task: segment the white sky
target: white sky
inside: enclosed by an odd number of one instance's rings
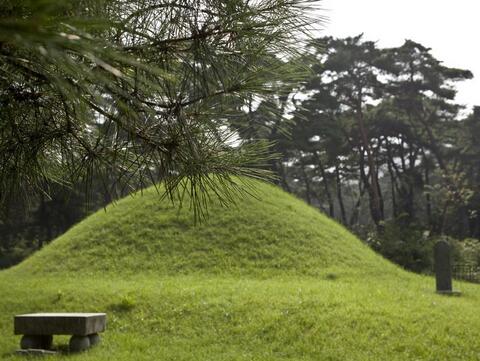
[[[390,47],[402,45],[405,39],[410,39],[432,49],[432,54],[447,66],[471,70],[474,75],[474,79],[458,83],[457,101],[468,106],[480,105],[480,0],[405,0],[401,1],[387,0],[323,0],[321,4],[323,14],[329,19],[321,35],[328,35],[339,37],[354,36],[364,32],[364,39],[376,41],[380,47]]]

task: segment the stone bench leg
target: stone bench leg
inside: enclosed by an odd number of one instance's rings
[[[99,334],[97,333],[87,336],[89,337],[90,345],[90,346],[94,346],[98,344],[100,341],[101,340]]]
[[[90,346],[90,340],[89,336],[83,336],[73,335],[70,340],[69,343],[69,348],[71,352],[79,352],[87,350]]]
[[[50,350],[52,345],[53,340],[53,336],[51,335],[25,335],[21,337],[20,345],[21,349],[37,349]]]

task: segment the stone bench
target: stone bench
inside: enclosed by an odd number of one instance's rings
[[[14,317],[14,331],[15,335],[23,335],[20,344],[21,349],[25,350],[32,349],[38,349],[47,350],[51,349],[53,339],[53,335],[73,335],[70,339],[69,346],[70,351],[77,352],[85,350],[101,341],[98,333],[105,331],[106,325],[106,313],[35,313],[31,314],[18,315]]]

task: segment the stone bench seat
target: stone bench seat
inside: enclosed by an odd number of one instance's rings
[[[22,349],[43,349],[47,350],[51,348],[53,335],[72,335],[69,345],[71,351],[82,351],[99,342],[100,338],[98,334],[106,329],[106,313],[35,313],[28,314],[18,315],[14,317],[14,333],[17,335],[23,335],[20,345]]]

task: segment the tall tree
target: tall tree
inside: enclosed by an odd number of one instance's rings
[[[311,65],[315,75],[307,86],[306,90],[319,91],[329,94],[335,99],[337,109],[344,114],[348,114],[354,122],[351,126],[354,131],[349,134],[350,145],[358,151],[360,176],[368,192],[371,217],[377,228],[381,229],[384,218],[384,208],[379,179],[379,172],[375,155],[375,145],[368,125],[367,112],[370,103],[380,97],[382,85],[378,78],[377,61],[379,57],[379,52],[374,43],[362,40],[362,34],[356,37],[343,39],[336,39],[329,37],[321,39],[311,43],[310,47],[313,51],[315,63]]]
[[[456,93],[454,86],[455,82],[472,78],[472,73],[467,70],[446,67],[431,54],[431,49],[413,41],[407,39],[401,47],[384,50],[383,64],[386,75],[391,77],[386,84],[385,100],[390,98],[391,102],[386,102],[390,108],[389,114],[395,119],[393,124],[397,124],[397,135],[392,135],[398,139],[399,151],[397,155],[400,159],[403,177],[401,179],[403,186],[404,211],[408,214],[412,221],[415,217],[414,195],[416,188],[422,190],[423,182],[428,184],[432,166],[438,165],[442,173],[444,181],[451,184],[445,184],[447,188],[457,187],[452,183],[454,170],[448,159],[452,153],[450,146],[457,141],[451,130],[456,127],[458,111],[462,108],[452,102]],[[431,200],[427,198],[427,209],[431,208]],[[443,207],[448,206],[449,200],[445,199]],[[390,122],[382,122],[389,128]],[[444,216],[442,214],[440,223],[442,225]],[[422,168],[418,165],[423,161]],[[422,173],[424,178],[422,183]],[[439,229],[444,228],[440,225]]]

